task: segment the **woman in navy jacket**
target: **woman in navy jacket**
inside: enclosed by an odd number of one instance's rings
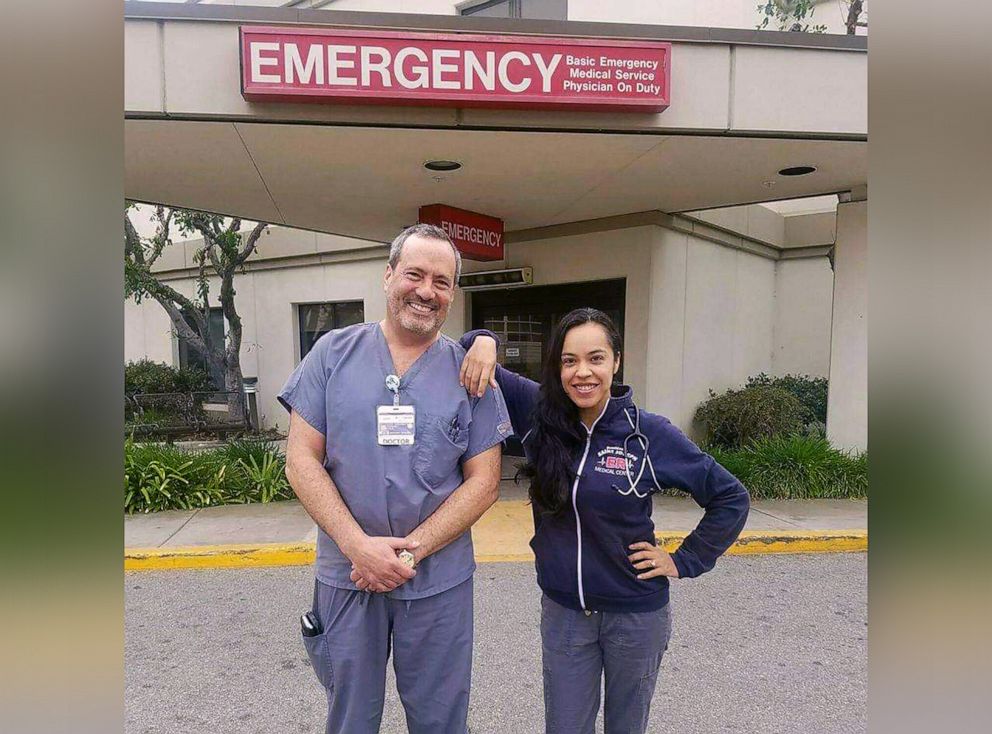
[[[519,473],[529,480],[535,530],[531,545],[535,555],[538,583],[543,592],[541,624],[546,733],[592,734],[600,705],[600,686],[605,673],[605,734],[643,734],[660,664],[670,636],[669,578],[690,578],[709,570],[739,535],[748,514],[749,498],[742,484],[665,418],[636,408],[629,387],[612,384],[621,361],[620,335],[608,315],[585,307],[568,313],[555,328],[539,385],[496,364],[496,335],[485,330],[466,333],[461,342],[468,352],[462,366],[462,382],[471,392],[481,395],[489,384],[498,384],[504,394],[515,433],[520,436],[527,460]],[[706,513],[675,553],[669,555],[655,542],[651,494],[669,486],[688,491]]]

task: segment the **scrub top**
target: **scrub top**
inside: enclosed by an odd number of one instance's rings
[[[386,386],[386,377],[395,373],[389,349],[379,323],[369,323],[331,331],[319,339],[288,380],[277,399],[326,437],[325,467],[356,521],[369,536],[405,537],[434,512],[463,481],[461,463],[503,441],[513,433],[501,391],[488,389],[483,398],[470,397],[458,381],[465,350],[442,334],[403,375],[399,384],[399,404],[415,407],[415,443],[409,446],[379,446],[377,430],[377,406],[393,406],[393,394]],[[471,535],[469,530],[418,565],[416,576],[387,595],[404,600],[427,597],[445,591],[468,579],[476,570]],[[350,578],[351,563],[323,530],[318,528],[316,575],[321,582],[340,588],[356,589]]]

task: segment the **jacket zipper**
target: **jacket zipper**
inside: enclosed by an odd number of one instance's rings
[[[573,511],[575,515],[577,535],[577,569],[578,591],[580,606],[585,611],[586,609],[582,576],[582,542],[581,523],[577,507],[577,491],[582,472],[586,461],[591,443],[592,434],[596,426],[605,413],[609,405],[609,398],[602,411],[587,432],[586,445],[578,467],[572,489],[572,499]]]

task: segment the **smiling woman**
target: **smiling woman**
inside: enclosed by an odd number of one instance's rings
[[[506,399],[514,432],[521,436],[527,460],[519,475],[529,480],[535,527],[532,545],[536,559],[538,583],[543,592],[541,627],[547,733],[592,731],[598,713],[602,678],[606,677],[605,731],[642,733],[646,730],[650,701],[670,635],[669,578],[694,577],[709,570],[739,535],[749,511],[748,493],[739,481],[689,440],[664,417],[640,410],[633,402],[631,388],[612,384],[620,366],[622,344],[618,329],[604,312],[584,307],[566,314],[554,329],[539,385],[496,364],[496,335],[485,331],[469,332],[461,340],[468,350],[460,376],[472,393],[484,390],[493,374]],[[657,546],[652,519],[652,494],[670,486],[688,491],[706,511],[698,526],[672,555]],[[623,643],[636,638],[636,647]]]

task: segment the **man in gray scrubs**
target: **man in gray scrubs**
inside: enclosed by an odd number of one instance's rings
[[[392,244],[384,281],[388,312],[382,322],[352,326],[331,332],[320,338],[286,383],[278,399],[291,412],[286,473],[297,496],[319,527],[314,605],[320,633],[303,639],[328,700],[327,733],[359,734],[380,730],[387,659],[392,651],[397,686],[411,734],[465,734],[472,660],[474,558],[470,527],[498,497],[502,441],[512,433],[505,404],[498,390],[487,391],[484,397],[468,396],[458,380],[464,350],[440,332],[458,281],[460,256],[442,229],[417,224],[401,233]]]

